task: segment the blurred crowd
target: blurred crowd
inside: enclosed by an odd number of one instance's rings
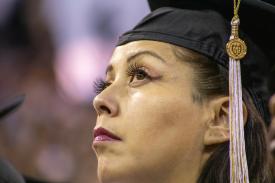
[[[53,182],[90,183],[96,183],[96,158],[91,148],[92,130],[95,123],[95,113],[92,106],[92,101],[94,96],[93,81],[99,77],[104,77],[105,68],[119,35],[132,27],[149,11],[146,0],[103,0],[57,0],[0,0],[0,101],[22,94],[27,95],[24,103],[17,112],[4,118],[0,124],[0,157],[8,159],[23,175]]]
[[[26,100],[20,109],[15,113],[5,118],[0,124],[0,156],[7,159],[21,172],[25,175],[54,182],[89,183],[96,183],[96,158],[91,149],[92,129],[95,123],[95,113],[92,106],[92,101],[94,96],[93,81],[99,77],[103,77],[105,68],[119,35],[133,26],[149,11],[146,0],[34,0],[0,0],[0,100],[26,93]],[[270,112],[273,116],[273,122],[270,127],[269,135],[270,141],[270,148],[275,157],[275,115],[275,95],[270,102]]]

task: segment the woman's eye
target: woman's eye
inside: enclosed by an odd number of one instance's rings
[[[127,75],[128,75],[130,79],[130,83],[137,85],[142,84],[143,82],[141,83],[141,81],[147,80],[151,80],[151,76],[147,73],[146,68],[136,63],[135,63],[131,65],[130,65],[127,71]]]
[[[143,80],[147,78],[148,76],[148,75],[144,70],[140,69],[136,70],[136,73],[132,76],[131,81],[135,80],[133,79],[139,80]]]

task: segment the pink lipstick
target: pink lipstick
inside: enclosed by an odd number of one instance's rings
[[[104,128],[100,127],[94,130],[94,139],[93,143],[97,143],[107,141],[121,141],[121,138],[112,133]]]

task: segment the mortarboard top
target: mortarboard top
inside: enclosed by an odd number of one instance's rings
[[[216,62],[228,69],[229,58],[226,52],[226,44],[230,38],[231,28],[230,22],[233,16],[233,0],[164,0],[149,0],[149,4],[152,12],[140,22],[131,30],[125,33],[119,38],[118,45],[122,45],[132,41],[141,40],[153,40],[165,42],[188,48],[202,54],[207,56]],[[241,22],[240,25],[240,37],[246,42],[248,51],[246,57],[241,60],[242,78],[243,85],[251,95],[258,110],[262,115],[268,125],[270,121],[266,107],[266,100],[268,99],[267,90],[267,84],[266,79],[275,62],[275,0],[264,1],[256,0],[242,0],[239,12]]]
[[[269,95],[275,92],[275,81],[271,81],[275,78],[275,13],[275,0],[242,0],[240,8],[241,28],[261,49],[265,54],[269,58],[267,63],[262,63],[266,65],[266,71],[271,73],[267,74],[268,79]],[[231,20],[232,16],[232,11],[228,11],[233,8],[232,0],[226,0],[222,1],[216,0],[209,0],[205,1],[199,0],[148,0],[150,7],[152,11],[161,7],[173,7],[191,9],[212,9],[220,13],[229,21]]]
[[[275,59],[275,4],[275,0],[241,0],[241,3],[239,13],[241,21],[240,27],[242,31],[246,33],[265,53],[268,57]],[[225,18],[230,22],[232,18],[233,4],[233,0],[222,0],[224,1],[216,0],[148,0],[150,7],[152,11],[161,7],[173,7],[185,9],[201,10],[205,9],[209,9],[214,10],[218,12]]]

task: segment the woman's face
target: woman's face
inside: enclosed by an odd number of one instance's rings
[[[95,138],[93,143],[93,147],[98,159],[98,175],[101,182],[140,182],[170,182],[173,178],[178,176],[187,177],[187,181],[193,182],[191,177],[196,177],[201,166],[201,155],[204,147],[203,143],[204,129],[206,117],[205,112],[205,108],[192,100],[192,90],[193,86],[192,77],[192,68],[176,58],[169,44],[153,41],[135,41],[116,48],[111,59],[109,66],[106,73],[106,80],[107,84],[98,84],[101,86],[108,86],[94,98],[94,106],[97,112],[97,120],[95,129],[103,128],[114,134],[117,138],[107,134],[102,129],[95,132]]]

